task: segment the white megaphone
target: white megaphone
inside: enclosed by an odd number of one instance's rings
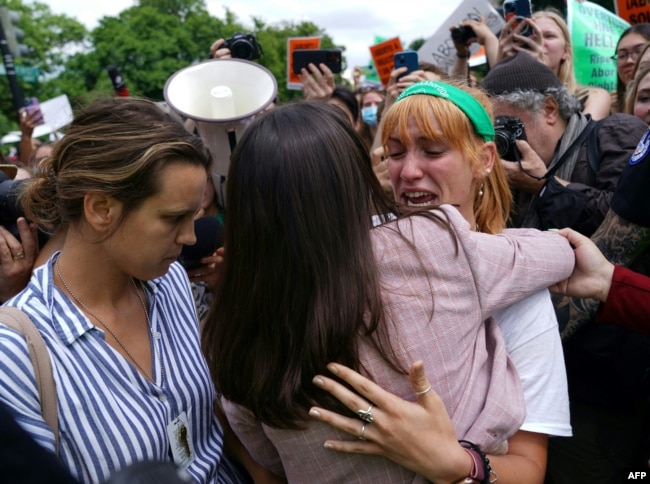
[[[250,118],[270,105],[275,99],[277,92],[277,81],[269,70],[258,64],[244,59],[213,59],[177,71],[167,81],[164,87],[164,97],[169,107],[184,117],[195,120],[202,140],[211,151],[214,161],[213,169],[216,192],[223,197],[223,183],[227,175],[230,163],[230,155]]]

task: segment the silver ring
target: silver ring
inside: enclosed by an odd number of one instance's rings
[[[357,415],[364,421],[368,423],[373,423],[374,419],[374,418],[371,411],[373,407],[372,403],[366,411],[362,410],[357,411]]]
[[[365,421],[362,425],[359,437],[357,438],[360,440],[366,440],[365,435],[366,425]]]
[[[432,390],[432,386],[430,385],[424,390],[419,392],[415,392],[416,395],[418,396],[422,396],[426,394],[430,391]]]

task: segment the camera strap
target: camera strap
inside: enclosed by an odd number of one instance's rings
[[[590,119],[586,126],[578,136],[573,141],[562,155],[550,166],[545,174],[539,179],[548,179],[560,168],[573,153],[577,149],[581,146],[583,142],[596,126],[596,123]]]

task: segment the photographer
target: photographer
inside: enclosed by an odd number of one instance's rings
[[[254,35],[237,32],[231,38],[227,39],[220,38],[215,41],[210,48],[210,57],[215,59],[238,58],[248,60],[253,60],[259,58],[262,53],[262,49]]]
[[[495,119],[504,118],[523,122],[525,138],[513,140],[520,155],[515,159],[501,160],[515,194],[515,210],[511,221],[515,227],[554,228],[570,227],[588,236],[592,234],[604,219],[615,187],[623,167],[632,154],[647,128],[646,124],[630,115],[615,114],[595,124],[589,117],[581,114],[579,101],[567,89],[552,70],[526,53],[521,52],[498,63],[483,79],[482,86],[493,98]]]
[[[4,192],[9,193],[16,182],[12,180],[16,173],[16,167],[12,165],[0,165],[0,190],[2,197],[0,222],[6,225],[0,225],[0,304],[19,292],[24,288],[31,275],[33,265],[38,253],[38,240],[36,227],[26,221],[24,217],[14,216],[12,210],[7,206],[9,197],[4,197]],[[10,219],[5,220],[8,215]],[[11,226],[11,231],[7,228]]]

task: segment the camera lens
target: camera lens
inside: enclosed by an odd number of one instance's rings
[[[510,136],[509,133],[499,130],[495,130],[495,142],[499,156],[503,159],[507,160],[506,156],[511,148]]]
[[[253,47],[248,41],[244,40],[235,41],[230,49],[232,57],[249,60],[253,59]]]

